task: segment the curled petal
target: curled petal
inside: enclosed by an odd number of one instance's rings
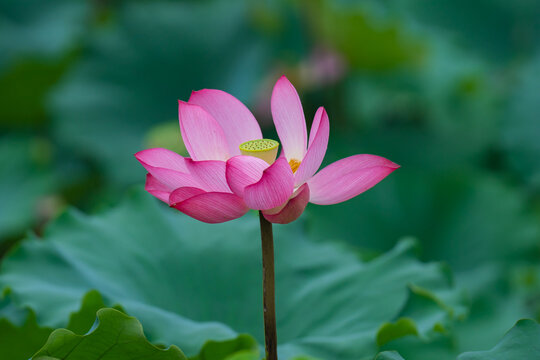
[[[185,186],[191,186],[198,187],[199,185],[197,181],[195,180],[191,174],[181,172],[170,169],[165,168],[155,167],[147,165],[145,167],[147,170],[156,180],[172,189],[174,189]]]
[[[324,111],[326,117],[327,115],[325,110],[322,106],[318,108],[313,120],[310,131],[309,138],[308,149],[309,149],[314,141],[320,125],[323,118],[323,112],[321,111]]]
[[[135,155],[136,159],[148,170],[147,166],[164,168],[171,169],[177,171],[186,173],[188,171],[185,164],[185,158],[175,152],[167,149],[161,148],[152,148],[137,152]]]
[[[152,184],[159,182],[171,190],[184,186],[197,186],[197,181],[188,172],[186,164],[187,159],[169,150],[158,148],[144,150],[135,154],[135,157],[152,176],[151,183]]]
[[[249,209],[241,198],[231,193],[213,192],[205,192],[191,196],[181,202],[175,203],[171,206],[191,217],[197,220],[208,223],[220,223],[232,220],[243,216]],[[179,195],[187,196],[191,194],[180,194]],[[171,201],[173,196],[171,195]]]
[[[195,160],[227,160],[229,157],[228,145],[223,130],[215,119],[205,110],[200,106],[179,101],[179,119],[182,136],[186,148],[191,156]]]
[[[226,180],[232,192],[241,197],[243,197],[245,187],[258,182],[261,178],[265,169],[269,167],[268,163],[261,159],[254,157],[241,155],[229,159],[226,164]]]
[[[244,142],[257,139],[262,139],[262,134],[259,126],[255,118],[245,105],[233,96],[221,90],[205,89],[198,91],[194,91],[189,99],[189,103],[198,105],[205,109],[219,124],[223,130],[229,147],[229,153],[233,156],[240,155],[239,145]]]
[[[350,199],[371,188],[400,166],[382,157],[365,154],[361,154],[342,159],[329,165],[323,169],[313,177],[307,181],[310,189],[310,202],[321,205],[327,205],[339,203]]]
[[[244,188],[244,194],[243,198],[245,202],[250,208],[260,210],[267,210],[282,205],[292,194],[294,190],[294,177],[291,169],[287,161],[284,157],[279,157],[273,164],[263,171],[262,176],[259,181]]]
[[[269,221],[273,223],[287,224],[299,218],[305,209],[309,201],[310,193],[308,185],[305,184],[298,188],[295,192],[291,198],[284,206],[280,206],[277,210],[277,212],[272,209],[264,211],[263,212],[264,217]]]
[[[154,177],[150,174],[147,174],[146,177],[145,190],[160,200],[164,202],[168,203],[170,194],[172,190],[172,188],[160,182]]]
[[[324,108],[320,107],[316,112],[310,135],[310,144],[307,152],[300,165],[295,173],[295,186],[298,186],[302,184],[316,173],[320,166],[324,158],[327,148],[329,136],[329,129],[330,129],[328,116]]]
[[[170,193],[168,200],[169,205],[173,207],[177,205],[177,204],[190,198],[194,196],[205,193],[207,192],[203,190],[198,188],[192,187],[182,187],[177,189],[176,189]]]
[[[277,82],[274,87],[271,100],[271,110],[274,123],[282,145],[287,160],[295,159],[299,160],[303,159],[307,145],[307,134],[305,120],[303,110],[299,96],[294,87],[284,75]]]
[[[226,177],[226,162],[217,160],[195,161],[188,158],[185,162],[186,167],[197,183],[199,187],[200,187],[206,191],[215,192],[230,192],[230,188],[227,184]]]

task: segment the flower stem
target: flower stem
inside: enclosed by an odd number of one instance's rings
[[[259,212],[261,233],[262,249],[263,279],[263,301],[264,319],[265,341],[266,360],[277,360],[277,340],[276,327],[275,304],[275,286],[274,263],[274,250],[273,239],[272,224],[264,218],[262,212]]]

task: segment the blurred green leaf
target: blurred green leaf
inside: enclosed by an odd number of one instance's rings
[[[177,152],[183,156],[190,157],[183,142],[178,121],[173,121],[160,124],[153,127],[147,134],[144,143],[144,148],[165,148]]]
[[[45,105],[45,99],[50,90],[74,59],[75,42],[80,38],[89,23],[89,0],[52,0],[45,2],[38,0],[0,0],[0,94],[0,129],[42,128],[47,119]]]
[[[52,59],[62,54],[74,45],[74,41],[81,37],[88,22],[89,7],[90,1],[84,0],[49,0],[45,2],[38,0],[0,0],[0,69],[7,64],[22,57],[38,57]]]
[[[25,128],[41,128],[47,119],[45,105],[45,100],[46,96],[52,87],[59,79],[73,59],[73,56],[69,55],[57,60],[49,60],[35,59],[20,61],[18,62],[0,75],[0,91],[2,95],[0,98],[0,128],[16,129]]]
[[[173,346],[165,350],[160,349],[149,343],[144,336],[141,324],[134,318],[113,309],[107,308],[97,311],[97,325],[91,332],[85,335],[78,335],[66,329],[55,330],[50,336],[43,348],[34,355],[31,359],[40,360],[64,359],[68,357],[84,360],[127,360],[135,358],[133,357],[160,360],[188,360],[177,347]]]
[[[320,0],[322,1],[311,1],[305,6],[312,30],[322,43],[337,50],[344,55],[352,67],[367,70],[386,70],[407,65],[415,65],[420,62],[424,53],[421,42],[412,38],[412,34],[408,32],[396,18],[383,20],[371,14],[368,7],[362,6],[341,6],[332,1]],[[365,45],[369,43],[369,49]]]
[[[517,83],[510,99],[510,104],[508,112],[504,122],[501,137],[503,146],[507,152],[506,155],[510,164],[527,182],[535,188],[536,192],[540,192],[540,143],[538,140],[540,137],[540,122],[537,117],[540,111],[540,86],[538,79],[540,76],[540,55],[537,55],[535,59],[521,69],[518,75]]]
[[[458,360],[497,360],[520,359],[533,359],[540,358],[540,325],[536,322],[532,320],[519,320],[516,324],[503,338],[494,348],[488,351],[470,352],[459,355]]]
[[[393,351],[384,351],[377,355],[378,356],[374,359],[377,360],[405,360],[397,352]]]
[[[120,207],[101,216],[89,217],[73,211],[60,218],[48,230],[44,240],[28,240],[3,263],[0,283],[10,288],[18,302],[36,310],[39,322],[54,327],[63,326],[63,321],[88,289],[96,288],[109,299],[122,304],[127,311],[140,319],[150,340],[157,343],[176,344],[188,355],[197,354],[207,339],[226,340],[236,337],[238,333],[252,334],[262,344],[261,274],[258,221],[250,215],[235,221],[213,226],[195,221],[167,208],[160,207],[147,193],[138,193]],[[321,358],[357,359],[361,356],[372,356],[377,352],[376,337],[378,328],[385,322],[397,320],[409,296],[408,285],[415,284],[436,294],[453,289],[446,270],[437,264],[422,264],[415,259],[413,244],[409,241],[401,242],[395,249],[365,264],[347,250],[328,244],[313,244],[304,238],[297,225],[276,226],[276,270],[278,329],[280,340],[280,357],[287,358],[305,354]],[[419,312],[414,319],[427,328],[433,313],[431,309],[425,317]],[[439,311],[448,314],[448,303],[444,302]]]
[[[437,1],[423,0],[412,0],[408,1],[396,1],[397,7],[401,10],[401,14],[408,13],[417,21],[428,26],[427,30],[432,32],[439,31],[438,35],[439,39],[446,36],[464,47],[471,52],[475,52],[495,62],[509,61],[524,55],[530,55],[539,44],[538,39],[540,32],[538,21],[540,14],[540,6],[537,1],[523,0],[518,0],[510,2],[502,0],[478,0],[474,1],[462,0],[441,0]]]
[[[255,90],[256,79],[260,79],[269,60],[265,44],[257,40],[256,33],[252,31],[247,16],[248,7],[246,1],[234,2],[220,0],[207,2],[125,2],[115,10],[112,24],[89,35],[87,48],[81,55],[82,60],[63,80],[51,97],[51,108],[55,120],[54,131],[59,142],[68,146],[78,154],[94,160],[112,185],[134,184],[145,173],[131,155],[142,149],[146,134],[154,126],[177,118],[177,99],[187,100],[192,90],[203,88],[216,88],[226,90],[244,100],[250,97]]]
[[[410,335],[418,336],[418,331],[416,325],[412,319],[403,317],[392,323],[384,323],[379,330],[377,336],[377,343],[379,347],[394,339]]]
[[[45,139],[36,137],[10,136],[0,138],[0,199],[0,242],[4,239],[21,235],[28,227],[36,224],[42,218],[46,218],[49,211],[55,212],[54,205],[49,210],[46,201],[47,197],[52,195],[58,189],[60,179],[52,168],[52,153],[51,144]]]
[[[540,325],[532,320],[526,319],[518,321],[492,349],[487,351],[465,352],[458,356],[456,360],[502,360],[535,359],[540,357]],[[397,351],[385,351],[377,355],[376,360],[434,359],[455,359],[455,356],[434,352],[427,356],[421,353],[426,349],[420,349],[420,351],[411,353],[403,357]]]
[[[491,67],[481,60],[473,57],[444,42],[432,44],[421,67],[414,69],[390,71],[380,74],[358,73],[348,77],[345,82],[344,95],[337,112],[345,110],[349,122],[345,124],[349,129],[348,134],[355,128],[356,144],[360,135],[363,142],[374,143],[387,152],[397,147],[405,160],[419,166],[432,168],[481,165],[491,146],[498,141],[503,95],[500,89],[501,81],[493,77]]]
[[[257,360],[260,358],[259,351],[259,347],[255,339],[248,335],[240,335],[234,339],[222,341],[209,341],[204,344],[199,354],[189,359],[192,360],[248,360],[252,359]]]
[[[457,320],[461,321],[465,319],[468,312],[465,302],[465,294],[454,291],[443,291],[437,294],[416,285],[410,285],[410,293],[407,302],[403,307],[399,315],[398,321],[386,324],[379,330],[378,337],[378,344],[381,346],[392,340],[408,335],[416,335],[425,340],[436,337],[440,334],[448,334],[453,327],[453,323]],[[443,313],[441,309],[447,310]]]
[[[26,316],[20,324],[13,323],[11,318],[0,316],[0,358],[12,360],[25,360],[30,358],[35,351],[41,347],[51,333],[52,329],[45,327],[40,327],[37,323],[34,311],[24,311],[17,309],[19,311],[25,313]],[[3,315],[4,309],[10,299],[6,297],[3,300],[4,306],[0,305],[0,315]]]
[[[94,322],[97,311],[106,307],[106,305],[100,293],[95,290],[91,290],[83,296],[81,307],[79,311],[71,314],[68,321],[67,329],[68,329],[76,334],[83,334],[88,331]],[[112,308],[118,311],[124,312],[121,306],[117,305]]]
[[[484,264],[473,271],[469,271],[458,275],[457,283],[467,289],[471,299],[470,315],[467,321],[456,325],[456,333],[460,351],[482,350],[494,346],[507,330],[520,318],[535,316],[538,308],[534,309],[531,295],[535,294],[534,290],[520,288],[509,275],[516,266],[506,266],[500,264]]]
[[[419,238],[422,244],[422,253],[427,258],[447,261],[456,270],[472,269],[486,261],[499,261],[508,262],[528,253],[535,247],[540,234],[538,223],[528,211],[526,199],[523,194],[494,177],[474,171],[459,171],[434,173],[407,168],[407,164],[390,157],[402,165],[401,169],[380,184],[359,197],[331,207],[321,206],[309,206],[308,229],[318,239],[342,240],[363,248],[385,250],[392,246],[395,238],[405,234]]]
[[[508,329],[520,318],[534,316],[536,311],[532,308],[535,292],[525,288],[519,288],[515,280],[508,277],[510,267],[500,264],[494,265],[485,264],[476,269],[458,274],[457,283],[468,291],[471,305],[469,315],[465,321],[453,323],[449,336],[442,336],[438,339],[434,338],[428,343],[421,338],[407,337],[393,340],[382,348],[396,350],[406,359],[423,360],[454,360],[462,351],[478,351],[495,346]],[[536,289],[540,288],[539,284],[528,284]],[[424,311],[428,313],[428,309],[423,307]]]

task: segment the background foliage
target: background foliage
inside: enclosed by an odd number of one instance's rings
[[[59,337],[94,340],[124,325],[138,344],[158,359],[259,359],[262,341],[257,225],[252,214],[229,224],[210,226],[200,224],[158,204],[140,189],[145,173],[131,154],[146,147],[163,146],[185,154],[177,124],[176,101],[201,88],[220,88],[238,97],[255,113],[267,137],[274,137],[269,108],[270,89],[278,77],[285,73],[300,92],[308,122],[319,105],[326,106],[332,126],[327,163],[355,153],[377,153],[403,166],[371,191],[345,203],[329,207],[311,205],[298,223],[276,227],[280,350],[282,358],[359,359],[440,359],[531,358],[538,355],[540,308],[540,51],[540,5],[537,1],[392,0],[238,1],[212,0],[202,1],[0,0],[0,287],[0,358],[20,359],[60,357],[53,346]],[[139,320],[112,310],[97,310],[112,306]]]

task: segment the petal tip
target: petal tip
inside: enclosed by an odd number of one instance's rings
[[[211,94],[219,92],[225,92],[220,90],[214,89],[203,88],[203,89],[196,90],[192,90],[188,103],[192,104],[193,105],[197,105],[199,104],[192,103],[194,95],[195,96],[203,96],[207,94]]]
[[[190,96],[189,101],[188,99],[188,103],[192,104],[193,98],[195,96],[200,93],[204,92],[207,89],[202,89],[198,90],[192,90]]]
[[[179,107],[183,107],[187,108],[191,107],[192,108],[196,107],[200,108],[200,106],[189,102],[189,101],[178,100]]]
[[[147,163],[148,162],[144,161],[144,154],[149,150],[147,149],[143,149],[145,150],[141,150],[133,154],[133,155],[136,159],[138,161],[143,165]]]
[[[287,75],[282,75],[276,82],[275,86],[280,85],[286,85],[293,86],[289,79],[285,76]]]

